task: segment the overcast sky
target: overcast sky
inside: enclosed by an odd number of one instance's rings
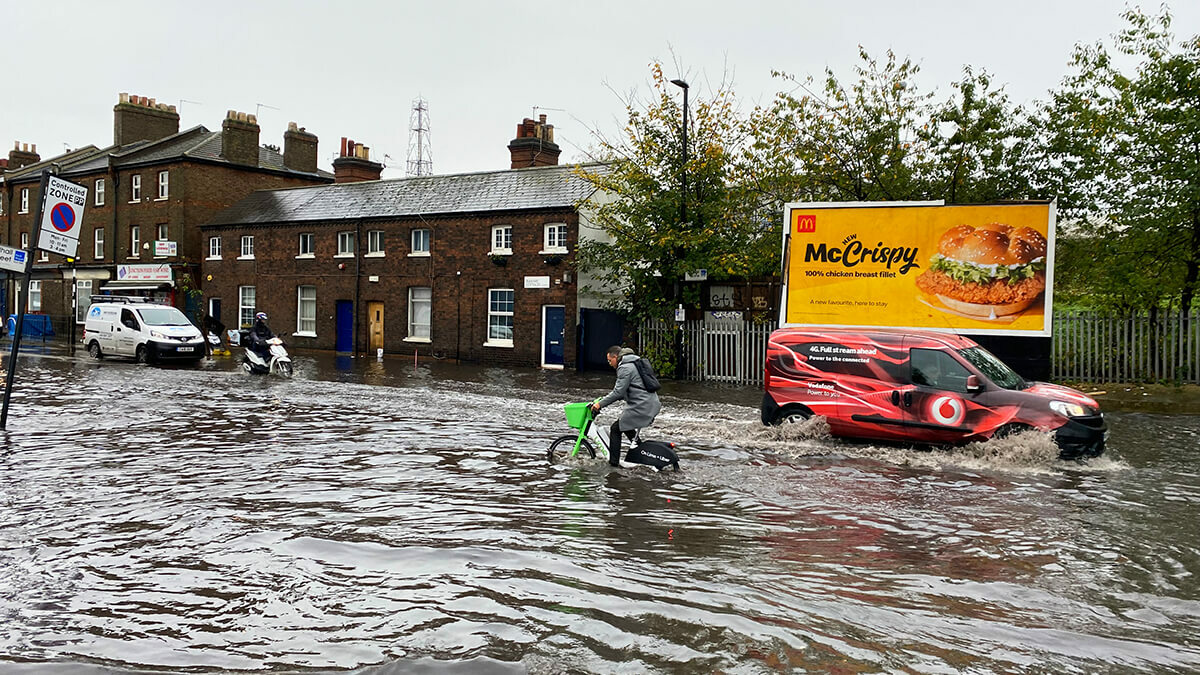
[[[1013,0],[1003,3],[960,0],[686,1],[509,2],[504,0],[183,2],[115,0],[0,0],[0,73],[0,136],[5,156],[14,141],[36,143],[43,158],[90,143],[102,147],[112,143],[112,109],[122,91],[181,106],[181,130],[199,125],[218,131],[228,108],[258,114],[262,143],[280,145],[289,120],[320,136],[320,164],[328,170],[343,135],[371,147],[374,159],[387,163],[384,178],[404,176],[412,105],[419,96],[427,101],[434,172],[451,173],[508,168],[508,145],[522,119],[541,112],[555,126],[563,162],[583,160],[595,129],[611,135],[625,118],[619,94],[648,88],[651,61],[663,60],[667,76],[685,78],[700,96],[729,70],[743,106],[768,102],[783,85],[769,71],[819,75],[826,66],[850,81],[860,45],[881,58],[888,48],[921,64],[918,88],[946,94],[965,64],[990,71],[1017,103],[1041,98],[1066,75],[1073,45],[1106,38],[1121,28],[1122,0]],[[1200,34],[1200,1],[1171,2],[1176,38]],[[1142,4],[1148,12],[1158,12],[1156,0]]]

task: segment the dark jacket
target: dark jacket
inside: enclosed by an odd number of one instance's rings
[[[616,383],[612,391],[599,402],[599,406],[603,408],[618,400],[624,400],[626,404],[619,420],[621,432],[649,427],[661,409],[661,404],[657,393],[647,391],[634,364],[639,358],[631,349],[626,348],[621,351],[621,358],[616,369]]]
[[[249,333],[248,340],[251,347],[260,350],[265,350],[267,346],[266,341],[276,336],[265,322],[260,319],[256,319]]]

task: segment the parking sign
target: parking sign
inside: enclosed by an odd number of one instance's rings
[[[71,257],[76,255],[80,230],[88,191],[86,187],[50,176],[47,183],[45,201],[38,241],[38,249]]]

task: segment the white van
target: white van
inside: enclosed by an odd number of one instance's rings
[[[98,359],[104,356],[120,356],[133,358],[140,362],[173,361],[198,361],[205,356],[204,340],[200,331],[176,307],[115,299],[111,301],[106,300],[92,303],[87,312],[83,341],[90,355]]]

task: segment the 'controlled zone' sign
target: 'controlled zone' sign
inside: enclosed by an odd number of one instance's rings
[[[79,235],[88,191],[85,187],[50,176],[48,180],[43,214],[38,241],[38,249],[75,258],[78,245]]]

